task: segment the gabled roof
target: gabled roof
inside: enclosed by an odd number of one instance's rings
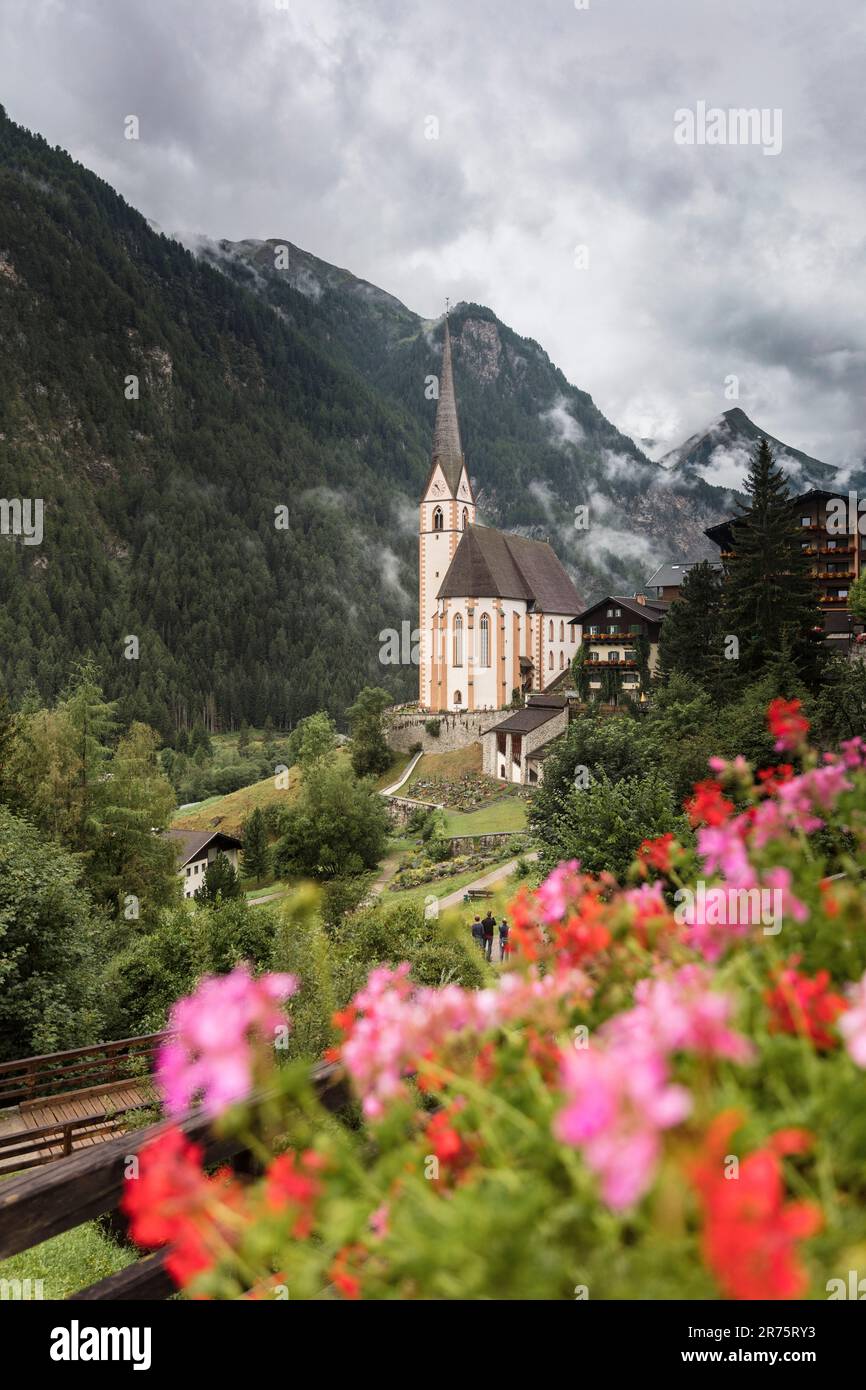
[[[209,847],[212,841],[221,841],[219,848],[242,848],[242,841],[224,832],[217,830],[198,831],[174,829],[163,832],[164,837],[172,841],[175,845],[180,867],[203,856],[204,851]]]
[[[483,734],[488,734],[494,732],[529,733],[561,714],[564,706],[555,707],[527,706],[509,716],[501,722],[483,730]]]
[[[465,529],[438,593],[438,597],[495,597],[521,599],[545,614],[571,615],[580,607],[581,601],[569,576],[548,543],[472,523]]]
[[[576,621],[583,623],[590,616],[607,604],[616,605],[631,614],[652,623],[660,622],[664,617],[670,606],[670,601],[647,598],[646,602],[640,603],[635,598],[626,596],[608,595],[593,604],[577,615]]]

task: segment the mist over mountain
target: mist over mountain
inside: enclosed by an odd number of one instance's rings
[[[719,487],[739,489],[748,468],[750,458],[759,439],[765,437],[772,447],[777,461],[788,479],[793,491],[803,491],[813,487],[847,488],[861,471],[844,470],[825,463],[777,439],[754,423],[739,407],[727,411],[706,428],[663,456],[659,462],[680,479],[697,479]]]

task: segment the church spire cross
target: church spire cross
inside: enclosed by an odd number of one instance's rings
[[[433,464],[439,464],[449,485],[452,495],[456,495],[463,466],[463,456],[453,379],[452,351],[447,309],[444,324],[443,355],[439,386],[439,394],[433,440]]]

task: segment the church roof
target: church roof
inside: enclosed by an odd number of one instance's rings
[[[451,341],[447,316],[445,322],[442,364],[439,385],[439,397],[434,428],[431,473],[439,464],[448,484],[452,496],[456,496],[464,463],[453,378]]]
[[[542,613],[573,615],[583,606],[572,581],[548,543],[474,524],[464,531],[438,593],[438,597],[498,597],[524,600]]]

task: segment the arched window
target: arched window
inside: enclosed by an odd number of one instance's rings
[[[560,622],[560,633],[559,635],[560,641],[564,641],[564,622],[562,619]]]
[[[565,665],[565,656],[563,651],[560,651],[560,669],[564,669]]]
[[[462,616],[458,614],[455,618],[453,638],[453,666],[460,667],[463,663],[463,623]]]
[[[554,666],[554,658],[552,650],[549,653],[549,662],[548,660],[549,669],[552,670]]]
[[[489,667],[490,663],[490,627],[488,615],[484,613],[481,617],[479,626],[480,636],[480,649],[479,664],[483,667]]]
[[[552,642],[554,639],[554,624],[551,618],[549,625],[549,640]]]
[[[462,704],[462,692],[458,690],[454,694],[454,703],[457,707]]]
[[[469,523],[468,514],[468,509],[464,507],[462,512],[461,523],[461,529],[465,530]]]
[[[442,509],[437,506],[434,511],[433,516],[433,528],[435,531],[439,531],[443,530],[444,521]]]

